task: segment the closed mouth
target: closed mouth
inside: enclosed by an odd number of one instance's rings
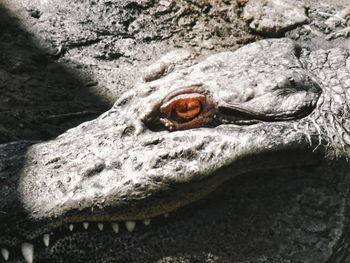
[[[2,258],[6,261],[16,259],[24,259],[26,263],[39,262],[47,262],[51,260],[51,255],[55,253],[56,249],[60,247],[60,242],[75,242],[77,247],[81,244],[76,240],[89,240],[93,237],[97,240],[128,240],[131,238],[148,235],[151,233],[163,230],[169,227],[176,227],[175,224],[186,225],[186,220],[193,220],[195,213],[200,213],[201,220],[207,216],[221,216],[216,213],[212,213],[211,209],[215,209],[224,215],[226,213],[225,202],[228,202],[231,206],[241,194],[239,184],[237,184],[237,178],[232,178],[213,192],[199,200],[193,203],[186,205],[168,213],[165,213],[154,217],[134,220],[127,220],[111,221],[107,220],[99,221],[94,221],[83,220],[72,222],[62,222],[45,226],[46,231],[41,230],[41,234],[17,244],[14,246],[1,247]],[[65,257],[70,254],[77,251],[66,251]],[[106,247],[110,246],[107,242]],[[57,261],[60,262],[68,262],[66,261]]]
[[[42,234],[11,247],[1,247],[1,253],[3,258],[11,262],[101,262],[182,262],[180,261],[157,261],[162,257],[181,253],[188,247],[187,252],[206,253],[213,255],[218,255],[219,261],[212,262],[232,262],[224,260],[220,261],[220,251],[230,251],[229,258],[237,258],[237,262],[244,262],[240,254],[247,255],[258,254],[262,251],[272,250],[266,254],[278,252],[279,247],[273,248],[268,240],[288,236],[283,246],[298,251],[299,232],[317,225],[320,219],[310,217],[309,207],[317,208],[320,215],[326,214],[325,219],[337,232],[342,225],[337,214],[329,215],[324,202],[329,203],[335,209],[342,209],[342,193],[332,186],[331,179],[323,178],[315,174],[319,171],[309,168],[309,174],[299,173],[293,168],[285,171],[279,169],[261,173],[243,174],[228,181],[210,194],[198,201],[182,207],[172,212],[147,219],[122,221],[81,221],[61,223]],[[318,233],[310,231],[303,234],[303,239],[313,242]],[[333,235],[323,234],[324,246],[332,242]],[[166,240],[166,251],[159,250],[158,244]],[[182,241],[179,248],[175,248],[178,241]],[[289,223],[296,222],[285,226],[287,217]],[[301,205],[301,209],[296,209]],[[198,262],[208,262],[204,260]],[[288,216],[284,217],[287,212]]]
[[[92,234],[96,233],[114,235],[121,235],[133,232],[138,232],[147,231],[147,229],[153,226],[164,224],[169,216],[169,212],[153,218],[138,220],[116,221],[105,221],[95,222],[97,221],[85,221],[70,223],[65,223],[31,240],[28,240],[12,247],[1,247],[1,253],[3,258],[6,262],[12,258],[10,257],[21,255],[27,263],[33,262],[36,250],[42,250],[49,249],[51,244],[58,240],[68,236],[83,234]]]

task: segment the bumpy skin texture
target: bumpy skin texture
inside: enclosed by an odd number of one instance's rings
[[[48,248],[39,250],[36,254],[37,261],[54,260],[58,262],[74,258],[86,262],[227,262],[340,262],[346,262],[348,241],[347,234],[348,219],[347,210],[349,168],[345,160],[350,156],[348,92],[350,76],[349,52],[342,49],[310,51],[302,50],[289,39],[274,39],[255,42],[236,51],[217,54],[195,64],[187,52],[173,53],[162,59],[159,65],[153,65],[134,88],[119,99],[111,109],[93,121],[84,123],[53,140],[36,144],[28,148],[21,173],[15,164],[3,170],[5,182],[14,177],[13,184],[3,184],[9,193],[17,191],[17,199],[11,201],[25,216],[20,220],[8,220],[13,212],[10,204],[0,207],[5,213],[0,233],[0,246],[13,247],[69,222],[138,220],[155,217],[201,199],[220,187],[219,204],[210,199],[194,209],[183,209],[170,220],[152,228],[133,233],[125,233],[115,236],[110,233],[76,233],[58,240]],[[218,106],[227,107],[232,106],[253,111],[259,115],[256,122],[247,125],[233,124],[221,117],[213,126],[169,132],[158,120],[157,109],[167,94],[180,88],[194,86],[207,90]],[[0,155],[15,147],[9,144],[0,147]],[[262,171],[263,176],[258,176],[256,171]],[[6,155],[7,162],[12,157]],[[22,155],[13,153],[16,158]]]

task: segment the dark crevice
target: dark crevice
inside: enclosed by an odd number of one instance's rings
[[[25,28],[5,7],[0,5],[0,110],[0,143],[18,140],[46,140],[52,138],[73,127],[85,121],[95,118],[111,106],[92,90],[90,85],[92,76],[81,77],[79,72],[73,72],[68,68],[56,61],[66,53],[67,49],[92,44],[99,42],[99,38],[81,43],[72,44],[58,48],[56,54],[51,54],[44,48],[34,42]]]
[[[75,43],[71,43],[67,45],[67,47],[72,48],[76,48],[85,46],[89,46],[100,42],[102,40],[99,38],[95,38],[97,39],[93,39],[84,41],[80,41]]]

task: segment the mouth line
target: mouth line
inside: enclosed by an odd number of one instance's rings
[[[96,233],[103,234],[124,235],[130,233],[135,233],[145,231],[150,228],[158,226],[167,222],[168,221],[169,213],[164,213],[164,214],[150,218],[139,220],[113,221],[90,221],[70,222],[61,224],[42,234],[31,239],[28,239],[14,246],[1,246],[0,251],[3,259],[7,261],[11,259],[11,255],[21,255],[27,263],[33,263],[36,249],[40,251],[48,248],[57,241],[66,237],[81,233],[85,233],[89,234]]]
[[[19,241],[16,245],[1,246],[0,251],[4,260],[7,261],[16,258],[24,258],[26,263],[33,263],[36,254],[39,254],[48,249],[61,239],[71,236],[82,234],[103,234],[116,236],[136,235],[167,224],[174,219],[181,217],[186,217],[188,212],[191,212],[191,208],[203,205],[208,197],[215,196],[216,190],[216,186],[215,189],[193,201],[171,209],[164,209],[158,210],[158,214],[142,218],[129,216],[130,219],[124,220],[113,219],[113,215],[109,221],[107,217],[102,217],[103,219],[94,218],[75,220],[71,216],[71,219],[64,219],[59,221],[46,223],[44,226],[33,230],[34,234],[30,237],[25,237]]]
[[[242,160],[235,163],[235,176],[232,175],[232,166],[226,166],[220,169],[221,176],[213,176],[201,181],[205,186],[209,186],[214,188],[210,192],[204,191],[202,195],[195,195],[199,198],[193,198],[191,202],[184,203],[176,207],[165,207],[157,206],[157,213],[149,217],[145,214],[141,217],[131,215],[125,219],[102,217],[98,218],[82,217],[76,220],[69,216],[58,220],[53,219],[51,222],[47,222],[41,227],[36,228],[33,226],[33,234],[25,236],[12,245],[4,245],[0,246],[0,251],[5,262],[10,259],[20,257],[24,258],[26,263],[32,263],[34,259],[35,254],[44,252],[57,242],[66,237],[78,234],[89,233],[95,233],[118,236],[119,235],[127,236],[148,231],[164,224],[168,224],[171,219],[175,216],[176,218],[185,217],[187,212],[192,210],[199,203],[203,204],[208,197],[215,195],[219,187],[223,182],[230,181],[240,174],[250,172],[244,170],[240,171],[240,167],[246,162]],[[181,189],[177,189],[167,195],[163,196],[163,200],[173,199],[176,197],[183,197],[184,189],[189,193],[197,192],[202,188],[192,188],[193,184],[186,184],[187,186],[181,184]],[[285,156],[287,157],[296,155],[300,157],[299,150],[295,153],[292,151]],[[314,164],[315,160],[311,159],[310,164]],[[289,160],[287,166],[291,165]],[[213,187],[214,181],[217,185]],[[161,196],[154,196],[155,199]],[[168,217],[170,212],[172,217]],[[196,187],[199,183],[197,180]]]
[[[133,235],[141,235],[146,232],[153,231],[162,226],[181,220],[185,220],[192,215],[193,211],[203,211],[210,207],[215,203],[220,202],[220,195],[232,195],[226,188],[227,186],[223,185],[225,191],[220,191],[221,187],[215,190],[204,197],[192,203],[188,204],[166,213],[150,218],[131,220],[109,221],[108,219],[103,221],[93,221],[83,220],[72,222],[71,221],[56,223],[55,227],[50,226],[50,230],[45,231],[31,239],[24,240],[20,243],[13,246],[4,246],[0,247],[2,258],[6,261],[20,258],[24,258],[25,262],[30,263],[34,261],[35,256],[40,258],[48,252],[55,248],[55,245],[65,238],[84,235],[87,237],[96,235],[100,236],[107,235],[112,238],[127,238]],[[226,185],[230,185],[236,181],[236,178],[232,178]],[[47,225],[43,227],[49,229]]]

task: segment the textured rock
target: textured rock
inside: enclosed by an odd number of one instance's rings
[[[259,33],[265,35],[276,37],[281,35],[288,30],[306,22],[308,18],[306,15],[306,9],[304,5],[297,1],[291,0],[251,0],[244,6],[243,17],[249,24],[250,28]]]

